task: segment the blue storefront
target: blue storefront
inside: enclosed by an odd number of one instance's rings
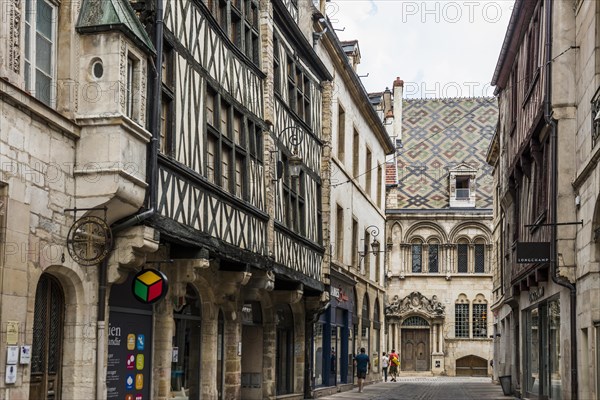
[[[354,290],[355,282],[352,278],[332,270],[329,289],[331,305],[320,317],[314,327],[314,346],[313,350],[314,362],[314,381],[313,388],[335,386],[352,382],[353,376],[353,361],[354,336],[353,332]]]

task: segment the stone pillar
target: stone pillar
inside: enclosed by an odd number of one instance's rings
[[[202,396],[203,399],[216,399],[218,395],[216,383],[217,359],[217,324],[218,312],[213,312],[215,313],[205,320],[205,316],[203,315],[201,358],[202,360],[201,376]]]
[[[269,322],[265,322],[263,326],[263,399],[274,399],[276,395],[276,325],[272,320]],[[270,311],[272,314],[273,310],[271,307]]]
[[[442,341],[443,331],[441,323],[434,323],[433,327],[436,332],[434,336],[435,343],[433,345],[435,351],[432,352],[431,359],[432,363],[431,370],[434,375],[440,375],[444,373],[444,354],[442,350]]]
[[[224,351],[225,355],[224,370],[225,376],[224,395],[224,399],[239,399],[241,395],[241,357],[239,351],[241,344],[241,324],[236,312],[234,311],[225,313],[225,322],[224,333],[225,347]]]
[[[165,299],[157,303],[155,307],[154,320],[155,325],[153,343],[154,348],[152,358],[153,380],[153,398],[157,400],[166,400],[170,399],[171,383],[172,339],[174,332],[173,310],[169,296]]]

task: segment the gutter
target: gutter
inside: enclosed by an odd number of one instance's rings
[[[135,214],[119,224],[112,224],[112,230],[113,234],[140,223],[154,215],[157,208],[157,194],[158,171],[157,165],[160,128],[161,96],[162,89],[161,74],[163,51],[163,0],[156,0],[155,38],[156,54],[154,66],[154,74],[153,101],[149,123],[152,135],[152,139],[148,145],[148,157],[146,173],[148,186],[147,198],[148,210],[140,213]],[[106,375],[106,367],[104,358],[106,350],[106,311],[108,256],[103,262],[98,272],[98,294],[96,367],[96,399],[104,399],[106,395],[105,379]]]
[[[552,117],[551,100],[552,29],[552,6],[553,0],[546,1],[546,22],[547,26],[546,35],[546,57],[545,64],[546,72],[544,102],[544,117],[547,124],[551,130],[550,135],[552,158],[551,170],[552,190],[551,220],[553,224],[551,228],[551,243],[552,253],[551,272],[552,282],[569,289],[570,293],[570,336],[571,400],[578,400],[578,394],[577,351],[577,336],[576,319],[577,311],[576,306],[577,294],[576,285],[562,278],[557,275],[558,271],[557,226],[558,204],[558,159],[557,121]]]

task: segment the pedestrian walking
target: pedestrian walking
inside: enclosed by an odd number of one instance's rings
[[[364,380],[366,377],[368,369],[370,369],[370,361],[369,356],[365,353],[365,349],[363,346],[360,350],[360,354],[357,355],[354,360],[354,365],[356,366],[358,382],[359,393],[363,392]]]
[[[393,348],[389,355],[389,365],[390,363],[389,371],[391,379],[392,382],[396,382],[397,375],[398,373],[398,368],[400,364],[398,355]]]
[[[388,374],[389,358],[386,353],[387,352],[383,352],[382,355],[381,360],[382,368],[384,376],[384,381],[387,382],[388,378]]]

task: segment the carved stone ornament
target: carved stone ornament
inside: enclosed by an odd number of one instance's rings
[[[399,295],[395,295],[392,300],[385,308],[385,316],[396,316],[400,317],[410,313],[420,312],[419,313],[428,315],[431,317],[443,317],[445,314],[445,307],[438,299],[435,294],[430,300],[419,292],[414,292],[400,300]]]

